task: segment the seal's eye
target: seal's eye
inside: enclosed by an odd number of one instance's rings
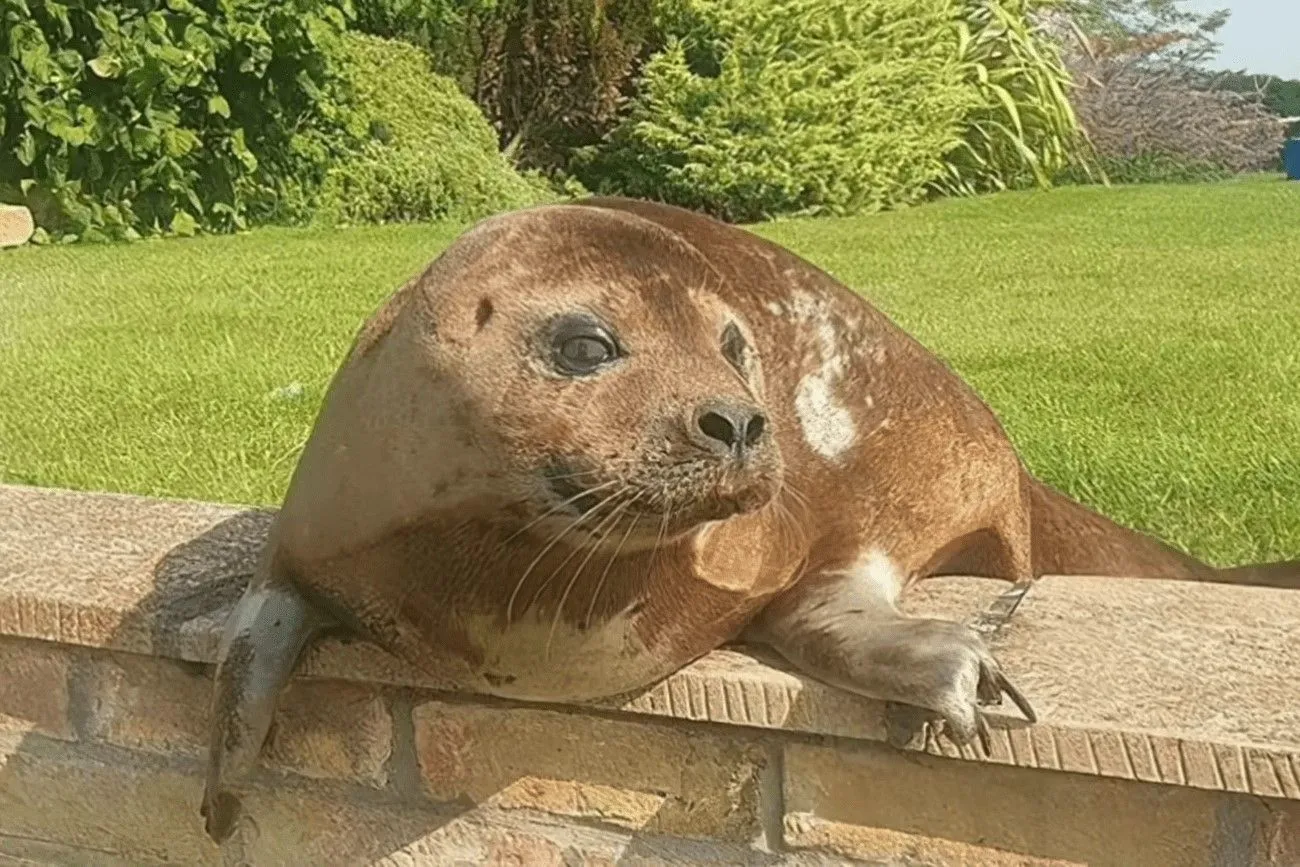
[[[616,341],[604,325],[590,316],[565,316],[551,324],[551,349],[552,363],[560,373],[576,376],[589,374],[617,359],[620,353]]]
[[[598,337],[585,335],[568,338],[559,346],[559,354],[565,366],[576,371],[590,370],[610,360],[614,354],[613,347],[606,341]]]

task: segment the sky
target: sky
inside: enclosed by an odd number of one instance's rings
[[[1227,8],[1231,13],[1227,23],[1216,35],[1222,47],[1215,66],[1232,70],[1243,69],[1249,73],[1269,74],[1292,79],[1300,79],[1300,0],[1185,0],[1183,8],[1196,12],[1207,12]]]

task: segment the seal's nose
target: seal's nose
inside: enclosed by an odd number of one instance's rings
[[[766,427],[766,419],[754,406],[732,403],[712,402],[701,407],[696,416],[696,426],[703,437],[699,440],[705,447],[722,454],[734,454],[738,456],[758,442]]]

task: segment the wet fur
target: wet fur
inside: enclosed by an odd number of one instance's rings
[[[267,735],[277,695],[303,648],[329,624],[343,624],[418,667],[455,676],[487,693],[524,699],[583,700],[642,688],[739,635],[766,642],[803,671],[837,686],[911,708],[961,742],[987,736],[981,706],[1007,695],[1032,719],[1033,712],[970,626],[901,616],[895,602],[910,583],[934,574],[976,574],[1025,584],[1044,573],[1086,573],[1299,586],[1300,570],[1289,564],[1218,571],[1088,510],[1030,476],[989,407],[942,362],[852,291],[790,252],[744,231],[680,209],[618,198],[504,214],[477,225],[386,302],[363,328],[330,388],[275,525],[261,569],[231,618],[214,687],[211,756],[203,810],[213,839],[226,839],[238,818],[237,790]],[[555,376],[534,341],[539,321],[578,305],[595,311],[619,327],[634,350],[627,365],[579,383]],[[702,402],[726,399],[761,407],[769,430],[742,465],[708,457],[691,418]],[[559,505],[546,473],[577,479],[606,499],[578,519]],[[298,614],[289,619],[264,616],[269,597]]]

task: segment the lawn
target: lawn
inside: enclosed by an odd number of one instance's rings
[[[1300,555],[1300,187],[1273,178],[1208,186],[1069,189],[950,201],[873,217],[783,221],[754,228],[812,259],[860,291],[957,368],[996,409],[1034,472],[1120,520],[1153,532],[1216,563]],[[322,231],[265,229],[245,236],[176,240],[111,247],[24,248],[0,256],[0,481],[269,505],[279,499],[329,378],[357,328],[379,301],[450,242],[461,227],[436,225]]]

